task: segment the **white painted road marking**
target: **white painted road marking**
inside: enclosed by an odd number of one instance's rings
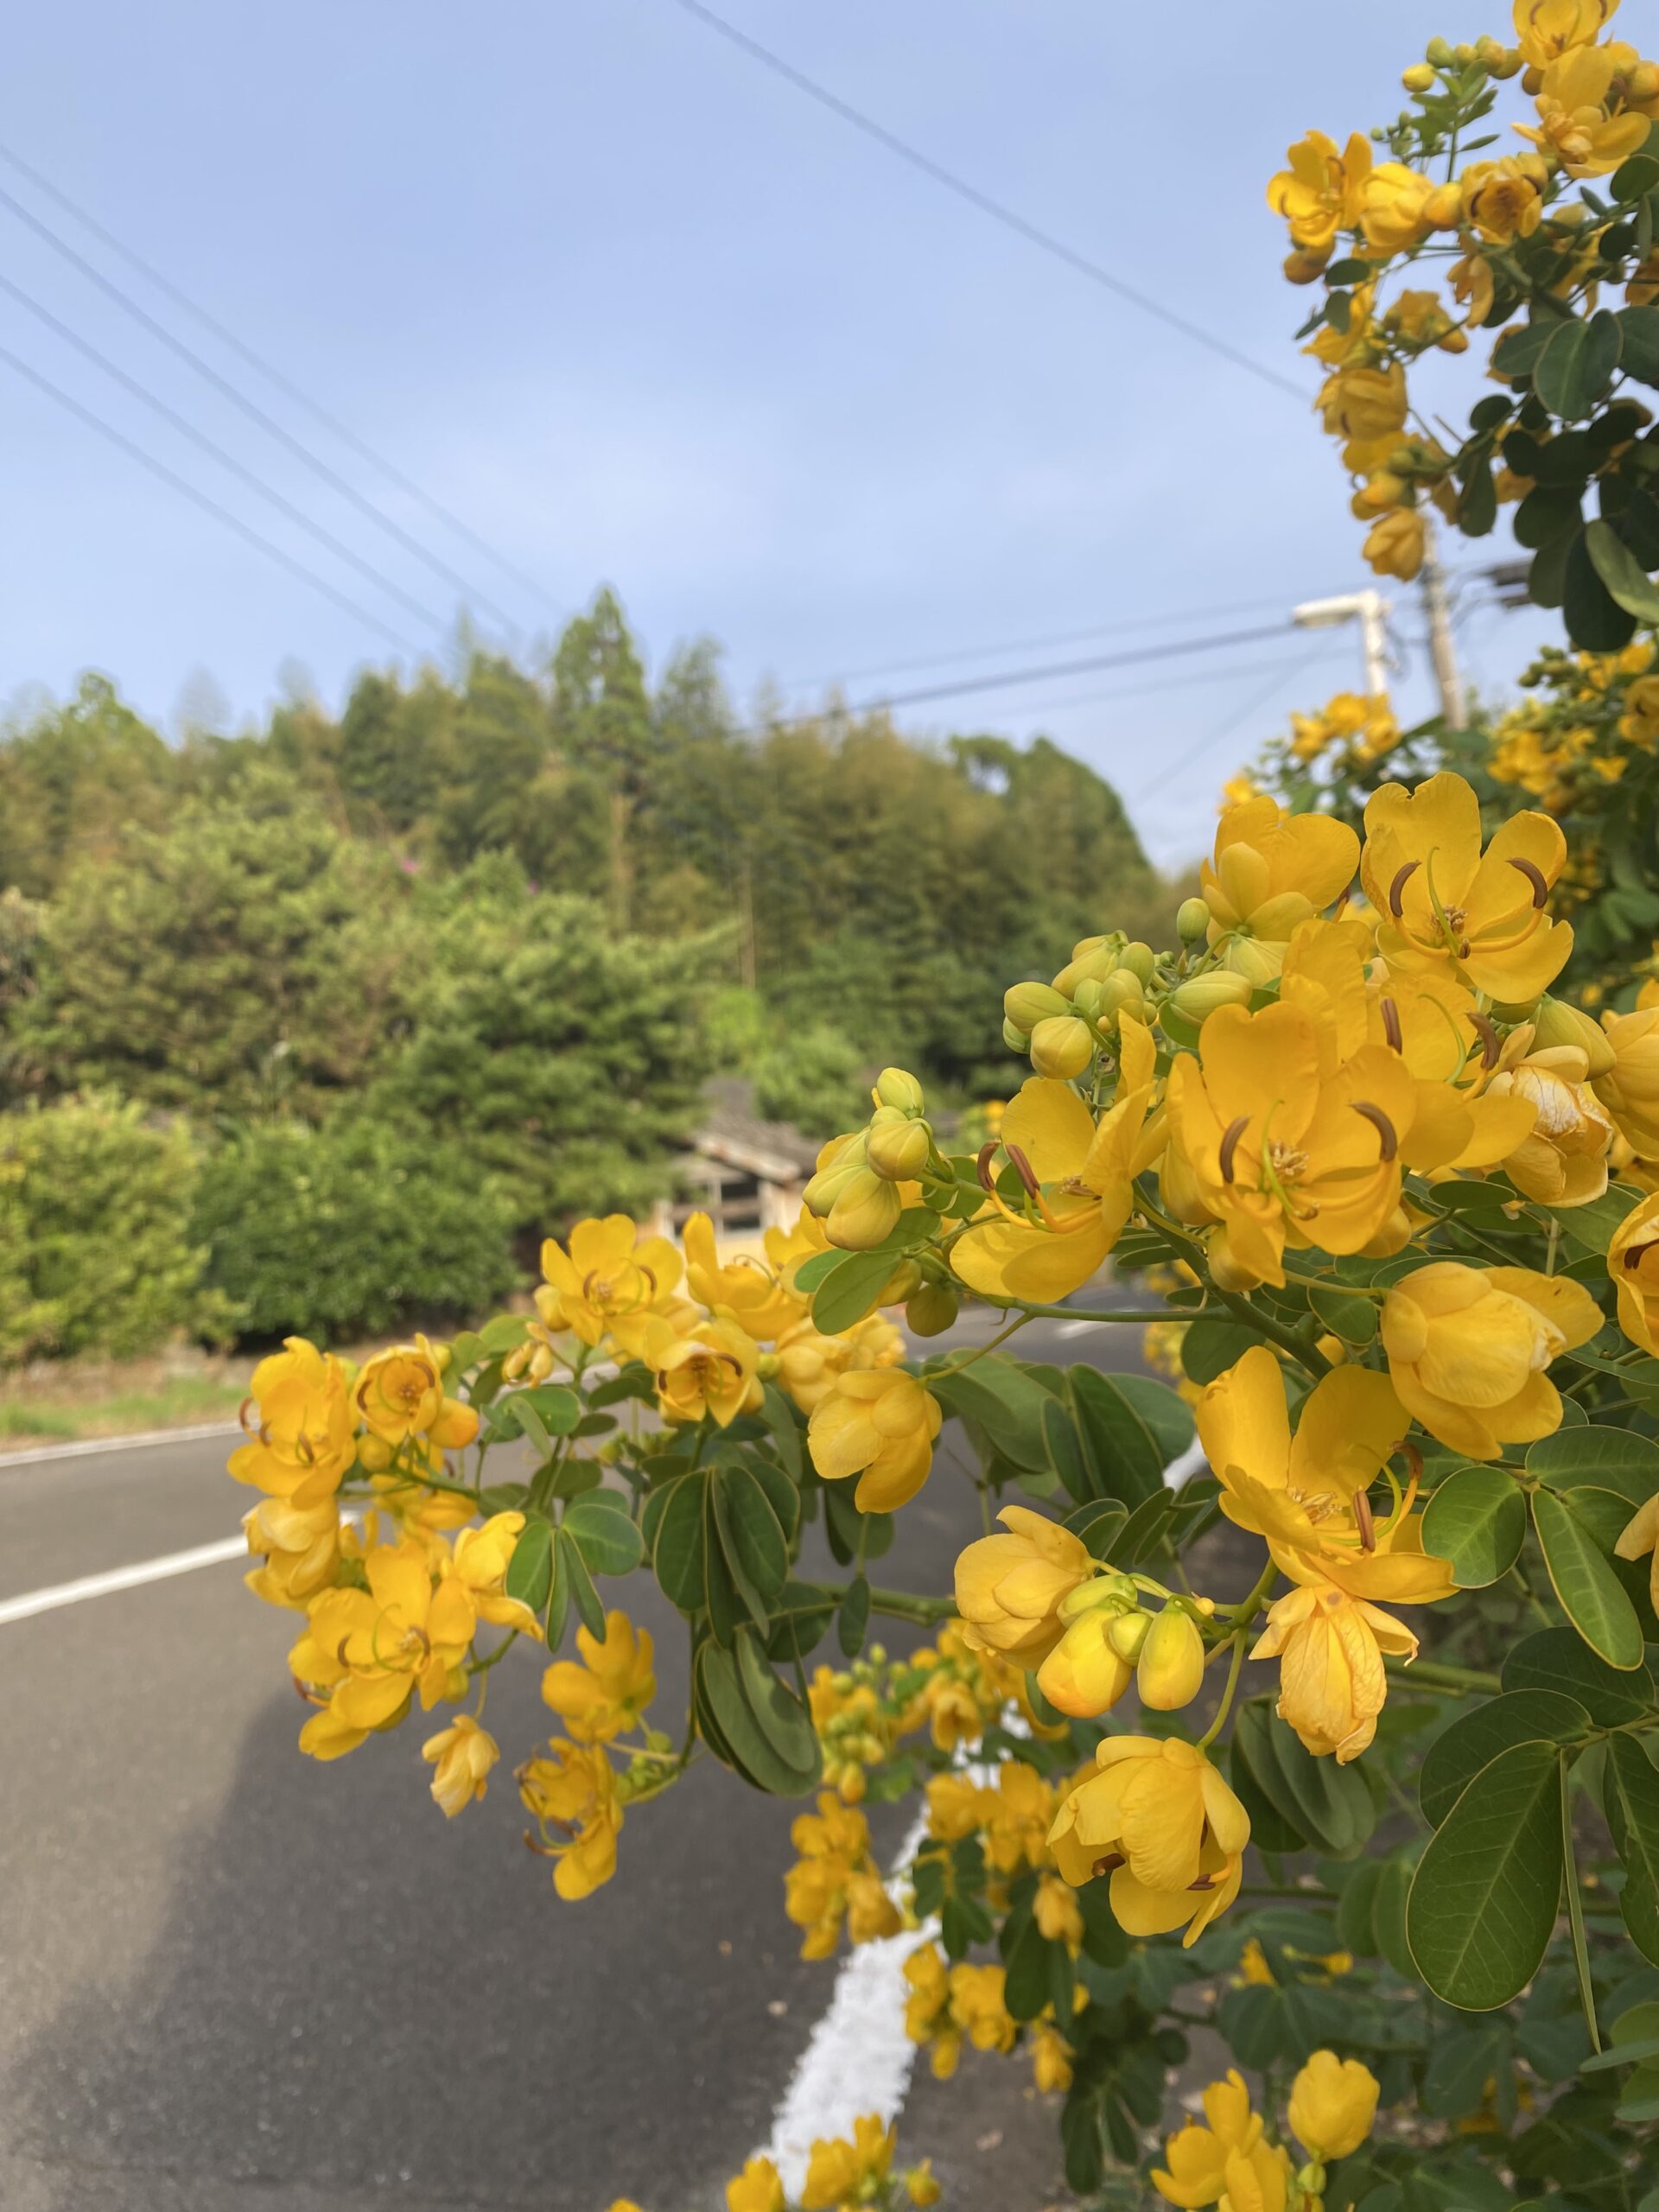
[[[116,1451],[243,1434],[238,1424],[232,1422],[219,1422],[181,1427],[159,1432],[92,1439],[10,1452],[0,1448],[0,1472],[22,1465],[111,1452]]]
[[[1058,1323],[1055,1333],[1061,1338],[1071,1338],[1108,1325],[1091,1319],[1074,1319]]]
[[[0,1602],[0,1625],[62,1607],[172,1577],[207,1566],[248,1555],[245,1535],[238,1535],[36,1591]]]

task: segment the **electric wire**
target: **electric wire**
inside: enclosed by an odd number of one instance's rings
[[[1086,278],[1230,363],[1307,405],[1310,398],[1304,388],[1130,284],[964,179],[817,81],[697,0],[673,0],[675,4],[791,86],[970,206]]]
[[[511,617],[436,556],[268,412],[78,251],[10,192],[0,187],[0,203],[112,301],[348,503],[461,594],[463,601],[473,601],[515,631],[518,627]]]
[[[1169,768],[1137,789],[1126,803],[1135,806],[1178,779],[1262,707],[1325,650],[1323,643],[1286,667],[1265,687],[1234,710]]]
[[[9,349],[0,346],[0,364],[6,365],[156,476],[356,619],[418,660],[423,649],[242,520],[239,517],[181,476]]]
[[[410,613],[441,632],[445,628],[445,618],[435,613],[271,486],[8,277],[0,271],[0,289],[185,437],[262,497],[287,518],[397,601]]]

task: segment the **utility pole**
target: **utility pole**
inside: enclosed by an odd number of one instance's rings
[[[1325,627],[1355,620],[1360,626],[1366,690],[1372,697],[1382,696],[1387,691],[1387,620],[1392,604],[1372,588],[1357,592],[1303,603],[1293,609],[1293,621],[1300,627]]]
[[[1432,518],[1425,514],[1425,553],[1420,577],[1431,658],[1440,696],[1442,717],[1449,728],[1459,732],[1467,728],[1467,709],[1458,666],[1443,570],[1440,563],[1437,537]]]

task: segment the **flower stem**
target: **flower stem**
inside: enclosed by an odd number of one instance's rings
[[[1570,1927],[1581,2004],[1593,2050],[1599,2055],[1602,2046],[1596,2014],[1593,1987],[1575,1855],[1572,1821],[1570,1771],[1565,1751],[1558,1754],[1561,1808],[1561,1828],[1565,1883]]]

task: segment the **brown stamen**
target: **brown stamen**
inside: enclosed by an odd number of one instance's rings
[[[1027,1154],[1018,1145],[1006,1144],[1003,1148],[1029,1195],[1036,1198],[1040,1187],[1039,1180]]]
[[[1223,1180],[1230,1185],[1234,1179],[1234,1161],[1238,1145],[1248,1126],[1249,1116],[1240,1116],[1230,1123],[1222,1137],[1218,1155],[1219,1170]]]
[[[1389,1046],[1396,1052],[1402,1052],[1403,1044],[1402,1024],[1397,1003],[1390,997],[1385,996],[1380,1000],[1380,1010],[1386,1039]]]
[[[1368,1121],[1377,1129],[1381,1141],[1380,1159],[1385,1163],[1393,1161],[1397,1155],[1399,1141],[1397,1133],[1390,1118],[1381,1108],[1368,1101],[1351,1101],[1352,1109]]]
[[[1532,888],[1532,903],[1535,909],[1541,910],[1544,907],[1548,896],[1548,885],[1541,869],[1531,860],[1510,858],[1509,864],[1521,873],[1529,881]]]
[[[1625,1270],[1633,1270],[1638,1267],[1648,1254],[1656,1249],[1655,1243],[1651,1242],[1646,1245],[1628,1247],[1622,1255],[1621,1263]]]
[[[981,1185],[988,1192],[995,1192],[995,1179],[990,1171],[990,1164],[999,1147],[998,1141],[993,1139],[982,1145],[976,1156],[976,1173]]]
[[[1215,1876],[1206,1874],[1200,1877],[1187,1885],[1190,1892],[1208,1892],[1216,1886]]]
[[[1500,1056],[1501,1047],[1495,1026],[1488,1015],[1479,1010],[1471,1010],[1466,1017],[1482,1040],[1482,1066],[1489,1070],[1495,1065]]]
[[[1099,1878],[1107,1874],[1126,1863],[1122,1854],[1115,1853],[1104,1855],[1094,1862],[1092,1869],[1093,1877]]]
[[[1389,888],[1388,902],[1391,914],[1397,919],[1402,917],[1404,888],[1410,877],[1421,865],[1420,861],[1413,860],[1402,865],[1395,876]]]
[[[1351,1504],[1359,1533],[1362,1551],[1369,1554],[1376,1548],[1375,1522],[1368,1495],[1363,1490],[1357,1490],[1352,1493]]]

